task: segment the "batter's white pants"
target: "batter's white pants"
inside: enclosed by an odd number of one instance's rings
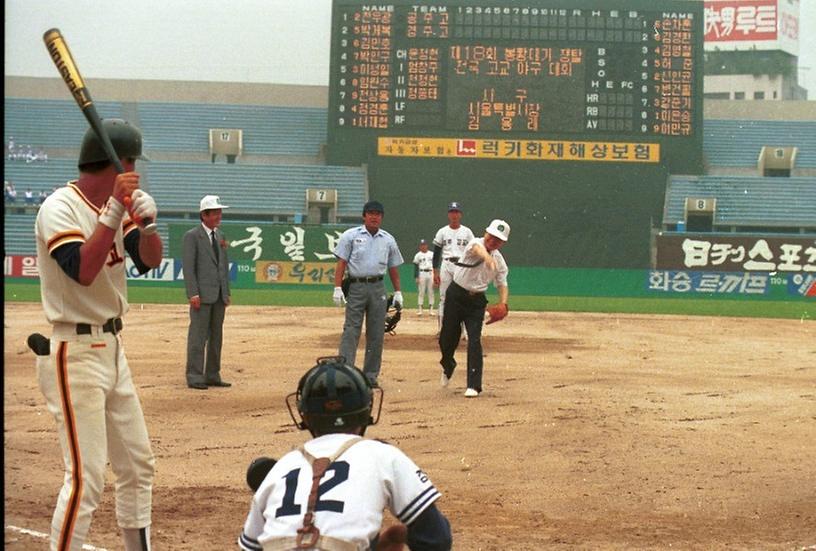
[[[434,306],[433,273],[421,272],[418,278],[417,290],[418,288],[418,308],[421,313],[424,304],[426,295],[427,295],[428,299],[429,310],[433,310]]]
[[[37,356],[38,380],[49,410],[55,417],[65,468],[64,481],[52,519],[51,551],[81,550],[104,486],[106,465],[109,459],[115,476],[116,514],[119,526],[124,529],[141,528],[150,526],[154,459],[141,407],[131,376],[120,335],[102,332],[101,327],[93,327],[92,335],[77,335],[74,324],[57,324],[51,339],[51,356]]]

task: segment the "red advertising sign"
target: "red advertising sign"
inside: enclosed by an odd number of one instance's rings
[[[39,273],[37,260],[37,256],[27,256],[11,255],[4,258],[4,277],[18,277],[39,278]]]
[[[706,0],[704,4],[705,16],[705,29],[704,42],[757,41],[777,41],[777,33],[779,16],[777,6],[777,0]],[[789,22],[787,26],[793,24]]]

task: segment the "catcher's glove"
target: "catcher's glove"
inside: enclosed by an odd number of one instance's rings
[[[259,457],[252,461],[247,470],[246,477],[247,484],[252,491],[256,492],[269,472],[276,463],[276,460],[268,457]]]
[[[505,304],[496,304],[496,305],[487,306],[486,310],[489,315],[489,318],[486,324],[489,324],[497,322],[503,319],[508,315],[509,311],[509,307]]]
[[[388,299],[384,331],[390,334],[395,334],[395,329],[401,318],[401,313],[402,307],[398,303],[394,303],[393,295],[390,295]]]
[[[397,524],[384,529],[379,533],[374,551],[402,551],[405,549],[404,545],[407,540],[407,527],[403,524]]]

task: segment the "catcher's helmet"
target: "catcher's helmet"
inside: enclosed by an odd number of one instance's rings
[[[356,368],[347,364],[343,356],[318,357],[317,364],[304,374],[299,382],[297,391],[286,398],[287,407],[297,427],[302,430],[308,429],[315,436],[331,433],[347,432],[359,426],[364,434],[367,426],[377,423],[382,405],[382,389],[375,389],[380,391],[380,402],[376,420],[372,416],[374,389],[365,375]],[[290,401],[294,398],[301,421],[295,419]]]
[[[147,160],[142,154],[142,134],[139,128],[121,119],[103,119],[102,125],[120,159],[129,157]],[[78,163],[80,168],[88,164],[109,160],[101,142],[92,128],[88,128],[83,138]]]

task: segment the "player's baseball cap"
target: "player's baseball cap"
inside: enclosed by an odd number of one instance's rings
[[[378,212],[384,215],[384,207],[379,201],[373,200],[365,203],[363,210],[363,214],[370,212]]]
[[[424,239],[420,239],[419,243],[420,245],[425,244],[427,244],[427,241]]]
[[[462,212],[462,209],[460,203],[455,201],[448,204],[448,212],[453,211],[457,211]]]
[[[200,204],[200,211],[215,209],[224,209],[229,208],[228,206],[221,204],[220,197],[216,195],[206,195],[201,199]]]
[[[486,232],[495,237],[499,238],[503,241],[507,241],[509,237],[510,229],[509,224],[503,220],[498,219],[494,219],[486,229]]]

